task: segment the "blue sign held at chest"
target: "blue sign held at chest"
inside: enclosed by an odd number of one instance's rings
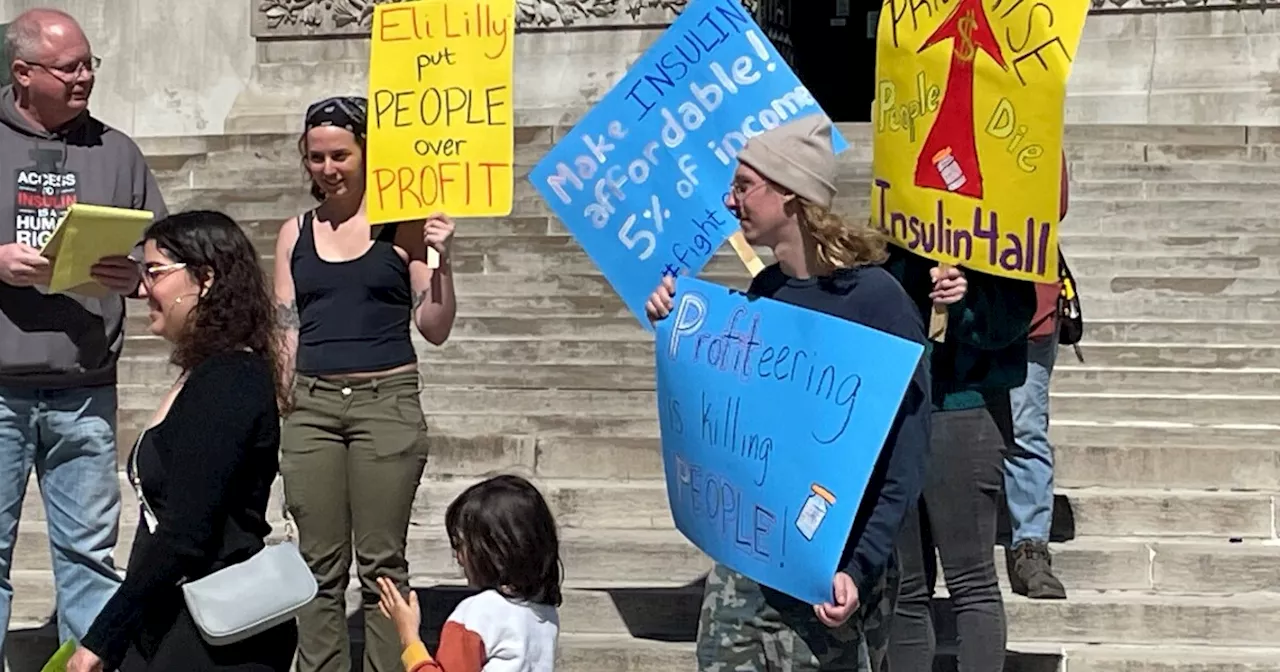
[[[823,111],[785,62],[738,0],[692,0],[681,15],[606,96],[537,164],[528,178],[637,317],[648,329],[643,304],[665,273],[696,275],[739,225],[723,203],[736,164],[735,157],[749,138],[797,118]],[[849,146],[838,132],[832,137],[836,154]]]
[[[873,470],[923,350],[924,346],[859,324],[770,299],[754,298],[712,283],[682,276],[677,283],[675,311],[656,327],[657,398],[668,499],[677,528],[709,557],[756,581],[813,605],[831,601],[832,582]]]

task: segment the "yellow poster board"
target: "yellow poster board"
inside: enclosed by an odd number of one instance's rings
[[[154,218],[153,212],[77,203],[70,206],[49,239],[41,250],[41,255],[52,260],[52,276],[49,287],[51,292],[74,292],[91,296],[105,296],[109,290],[92,279],[90,268],[101,259],[110,256],[128,256],[140,241]]]
[[[514,0],[425,0],[377,5],[373,16],[369,85],[369,124],[367,142],[367,217],[372,224],[422,219],[437,210],[453,216],[504,216],[511,213],[514,187],[513,89],[515,33]]]
[[[877,91],[873,114],[874,151],[871,220],[899,246],[938,262],[1024,280],[1057,281],[1057,237],[1066,87],[1091,0],[962,0],[944,4],[899,0],[884,0],[877,31]]]

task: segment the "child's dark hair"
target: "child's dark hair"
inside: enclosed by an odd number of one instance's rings
[[[449,505],[445,518],[446,530],[452,546],[459,553],[471,582],[478,587],[496,590],[511,597],[559,607],[562,601],[561,584],[562,573],[556,522],[543,496],[528,480],[514,475],[500,475],[472,485]]]

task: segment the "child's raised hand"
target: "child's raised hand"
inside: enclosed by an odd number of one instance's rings
[[[416,594],[410,589],[407,601],[393,581],[385,577],[381,577],[377,580],[381,595],[379,605],[381,612],[395,624],[401,640],[402,646],[406,647],[420,640],[421,614]]]

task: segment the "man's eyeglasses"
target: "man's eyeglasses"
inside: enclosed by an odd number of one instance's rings
[[[102,59],[97,56],[92,56],[87,60],[83,60],[64,65],[52,65],[31,61],[22,60],[29,65],[44,69],[60,79],[69,79],[77,77],[83,73],[95,73],[101,65]]]

